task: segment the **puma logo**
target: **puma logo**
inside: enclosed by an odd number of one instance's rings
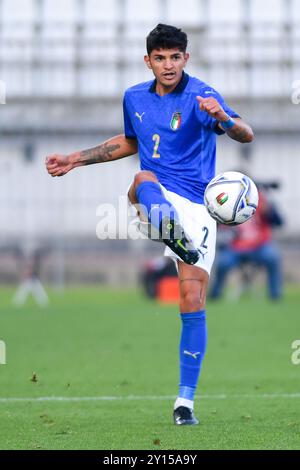
[[[197,359],[197,355],[198,355],[202,354],[199,352],[191,353],[190,351],[184,350],[183,354],[184,353],[186,355],[192,356],[194,359]]]
[[[201,255],[204,261],[205,254],[206,255],[208,251],[207,248],[205,252],[205,248],[201,247],[197,249],[198,253],[201,254]]]
[[[140,121],[142,124],[142,118],[145,113],[144,111],[141,115],[137,112],[135,112],[135,115]]]

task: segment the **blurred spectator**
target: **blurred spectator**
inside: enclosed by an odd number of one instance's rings
[[[42,250],[38,250],[36,249],[26,255],[22,253],[21,274],[21,282],[17,289],[13,299],[13,303],[17,306],[21,306],[25,304],[27,297],[31,294],[37,303],[37,304],[41,306],[45,306],[49,304],[49,299],[47,294],[39,278],[40,276],[41,262],[44,254]]]
[[[178,282],[178,277],[177,270],[173,261],[173,260],[167,257],[159,257],[152,260],[148,260],[144,265],[140,277],[140,281],[142,285],[144,291],[147,296],[154,299],[158,297],[159,293],[159,287],[160,281],[166,278],[173,278]]]
[[[249,264],[253,266],[255,270],[261,266],[266,269],[268,282],[268,293],[271,299],[279,299],[282,295],[282,284],[281,257],[278,249],[272,240],[272,228],[281,226],[283,222],[282,218],[274,204],[268,200],[266,191],[262,186],[258,186],[259,190],[259,204],[256,213],[250,220],[243,224],[232,227],[223,225],[219,225],[220,242],[219,246],[219,250],[216,262],[215,273],[209,298],[216,299],[222,296],[223,290],[228,273],[235,268],[244,268]],[[244,281],[251,282],[250,276],[245,273]]]

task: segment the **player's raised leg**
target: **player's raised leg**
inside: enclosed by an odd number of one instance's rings
[[[157,178],[151,171],[140,171],[135,177],[133,184],[129,190],[128,197],[133,204],[140,204],[141,209],[144,214],[152,225],[158,230],[163,241],[175,253],[187,264],[195,264],[199,258],[199,253],[188,238],[180,224],[177,212],[173,205],[166,199],[162,191]]]
[[[179,351],[180,357],[180,376],[179,393],[174,405],[174,424],[179,425],[193,425],[198,424],[198,420],[194,417],[194,398],[202,363],[206,349],[207,336],[205,304],[206,304],[206,295],[209,276],[205,270],[178,261],[178,271],[180,286],[180,308],[182,324],[182,328]]]

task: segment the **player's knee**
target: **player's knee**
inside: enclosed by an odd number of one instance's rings
[[[129,189],[127,194],[128,198],[132,205],[133,204],[138,204],[138,201],[136,197],[135,192],[134,184],[132,182],[132,184]]]
[[[155,174],[150,171],[145,171],[145,170],[137,173],[134,178],[134,185],[135,189],[142,183],[146,181],[157,182],[158,182],[158,180]]]
[[[201,291],[200,289],[196,289],[182,288],[180,292],[180,306],[181,312],[191,312],[198,311],[203,309],[205,305],[205,298],[201,298]]]

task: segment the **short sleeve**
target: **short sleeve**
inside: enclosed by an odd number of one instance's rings
[[[233,118],[241,118],[232,108],[230,108],[227,104],[222,96],[215,90],[211,88],[203,90],[198,94],[204,98],[211,97],[215,98],[220,104],[228,115]],[[196,99],[197,105],[197,114],[200,118],[203,124],[217,134],[221,135],[225,133],[225,131],[221,129],[218,125],[219,121],[213,118],[203,111],[200,110],[199,105]]]
[[[128,106],[126,94],[124,95],[123,104],[123,111],[124,125],[124,129],[125,137],[131,139],[136,139],[137,137],[132,124],[128,110]]]

